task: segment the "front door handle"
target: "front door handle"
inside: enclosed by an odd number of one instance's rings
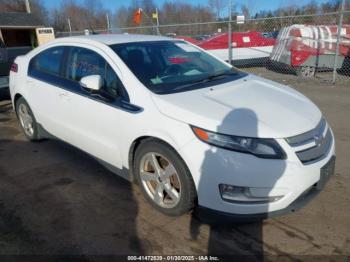
[[[65,92],[61,92],[63,93],[59,93],[59,98],[65,100],[67,100],[68,102],[69,98],[69,94]]]

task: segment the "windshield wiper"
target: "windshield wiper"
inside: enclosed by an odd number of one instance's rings
[[[208,76],[206,79],[209,81],[215,80],[217,78],[222,78],[220,77],[230,75],[233,73],[223,72],[221,73],[213,74]]]
[[[208,75],[208,76],[202,79],[198,80],[196,80],[193,82],[191,83],[204,83],[212,81],[218,78],[222,78],[224,76],[234,75],[236,73],[230,72],[225,71],[223,72],[219,72],[215,74]]]
[[[224,76],[232,75],[234,73],[224,72],[220,72],[220,73],[209,75],[207,77],[191,81],[190,83],[176,87],[174,90],[177,90],[185,88],[192,86],[196,84],[202,83],[206,83],[214,80],[218,78],[220,78]]]

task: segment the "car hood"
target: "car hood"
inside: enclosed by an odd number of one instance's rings
[[[294,136],[308,131],[316,127],[322,116],[320,110],[307,98],[298,92],[291,88],[253,75],[248,76],[238,80],[218,85],[208,88],[199,89],[191,91],[165,95],[152,95],[153,100],[160,112],[169,117],[207,130],[227,134],[241,136],[267,138],[284,138]]]

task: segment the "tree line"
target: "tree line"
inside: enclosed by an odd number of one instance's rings
[[[222,24],[208,25],[176,26],[160,28],[161,34],[171,33],[175,33],[183,35],[199,35],[217,31],[220,27],[224,32],[227,28],[227,23],[229,6],[229,0],[207,0],[207,2],[195,5],[186,2],[166,0],[162,5],[158,5],[152,0],[131,0],[130,4],[121,6],[115,10],[107,10],[101,0],[85,0],[81,1],[73,0],[61,0],[59,6],[48,10],[45,6],[43,0],[30,0],[31,10],[34,15],[41,20],[43,24],[54,27],[56,32],[81,31],[88,29],[92,32],[99,31],[107,31],[107,16],[111,26],[110,30],[114,32],[145,33],[156,33],[155,26],[156,22],[152,15],[157,7],[159,15],[159,21],[161,25],[174,24],[181,24],[198,23],[212,21],[222,21]],[[233,17],[240,14],[245,15],[246,19],[254,19],[269,18],[269,20],[258,22],[254,21],[245,23],[239,27],[235,25],[234,30],[242,30],[255,29],[263,31],[272,31],[289,24],[298,23],[337,23],[337,16],[324,17],[320,16],[315,16],[300,18],[281,19],[277,17],[294,16],[298,16],[316,14],[316,15],[336,11],[340,8],[341,0],[333,0],[323,3],[318,3],[314,0],[303,6],[295,5],[293,0],[283,6],[274,10],[264,10],[254,13],[250,11],[255,9],[256,0],[247,0],[245,5],[237,5],[234,0],[231,8]],[[0,0],[0,11],[19,12],[25,11],[25,5],[24,0]],[[142,8],[143,12],[141,27],[147,26],[150,28],[136,29],[124,29],[137,26],[133,23],[133,17],[134,13],[138,8]],[[350,23],[350,15],[345,15],[345,23]],[[347,0],[345,9],[350,10],[350,0]]]

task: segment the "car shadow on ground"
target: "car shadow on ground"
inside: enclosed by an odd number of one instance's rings
[[[151,238],[144,242],[145,238],[138,235],[136,219],[139,214],[139,201],[134,198],[132,184],[110,172],[95,160],[79,150],[59,141],[46,141],[35,143],[25,141],[9,140],[0,140],[0,191],[2,192],[0,200],[0,231],[1,255],[7,254],[48,255],[44,260],[56,255],[64,256],[73,255],[75,259],[82,258],[86,261],[94,261],[92,255],[133,255],[150,254],[159,242],[152,243]],[[259,258],[263,253],[262,242],[261,223],[233,226],[211,226],[208,246],[202,246],[210,254],[222,255],[229,254],[247,255]],[[196,241],[196,234],[203,223],[194,218],[191,222],[191,232],[192,240]],[[156,211],[147,211],[153,216],[159,215],[158,221],[162,216]],[[192,254],[206,255],[202,250]],[[166,221],[177,222],[169,218],[162,218]],[[167,250],[171,250],[168,243],[164,243]],[[201,241],[189,245],[198,246]],[[12,134],[18,137],[19,131]],[[186,236],[180,233],[179,238]],[[186,216],[181,221],[187,220]]]
[[[135,255],[145,254],[137,235],[135,221],[138,214],[138,205],[134,199],[131,183],[111,173],[86,154],[61,142],[51,141],[32,143],[26,141],[0,139],[0,189],[1,193],[0,204],[0,255],[12,254],[75,255]]]

